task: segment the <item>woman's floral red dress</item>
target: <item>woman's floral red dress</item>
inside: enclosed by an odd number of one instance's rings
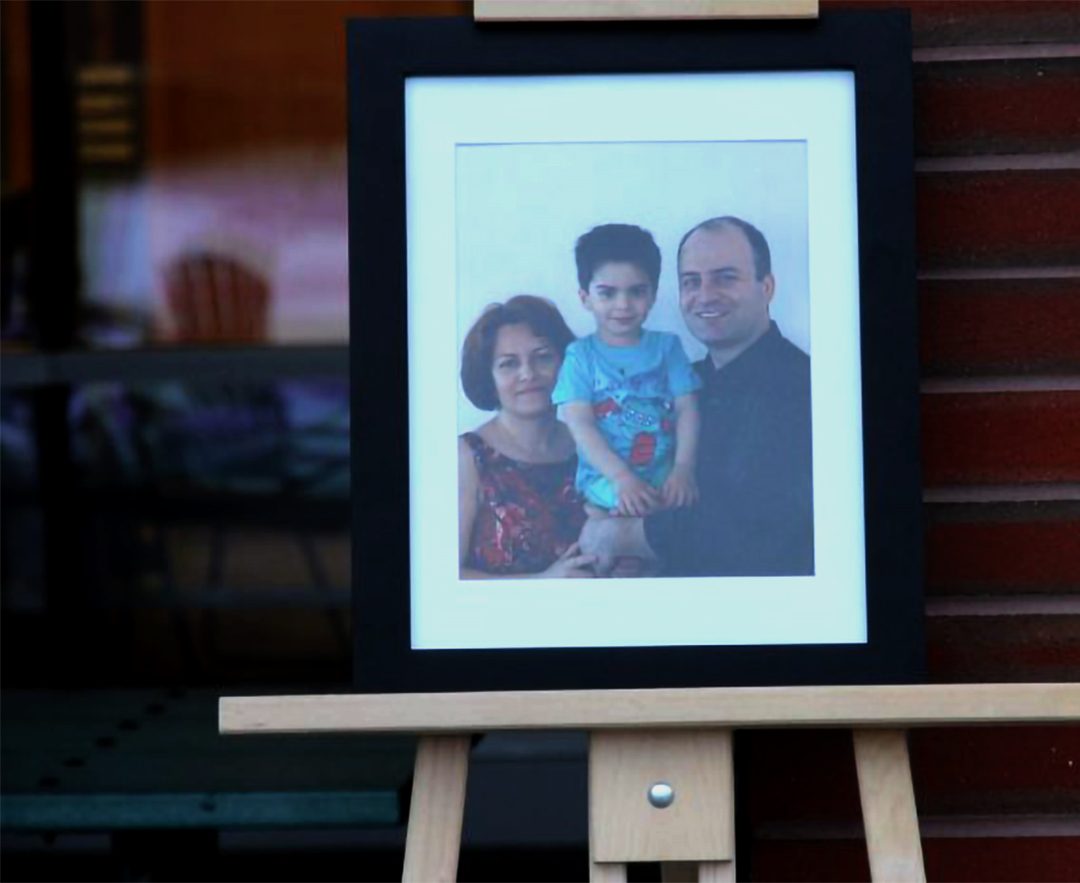
[[[582,500],[574,487],[577,456],[561,462],[535,464],[514,460],[498,452],[475,433],[465,433],[464,437],[472,450],[479,478],[479,509],[476,516],[466,567],[490,573],[510,575],[541,572],[551,565],[579,536],[585,517]]]

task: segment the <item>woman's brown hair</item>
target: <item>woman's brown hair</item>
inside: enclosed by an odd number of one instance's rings
[[[536,336],[547,340],[557,351],[561,360],[567,347],[575,338],[556,306],[545,298],[525,294],[512,297],[503,304],[492,304],[486,309],[467,334],[462,349],[461,381],[465,394],[476,407],[483,410],[497,410],[499,405],[492,372],[495,342],[500,328],[510,325],[523,324]]]

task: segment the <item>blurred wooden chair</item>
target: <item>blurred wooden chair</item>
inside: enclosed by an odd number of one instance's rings
[[[242,343],[263,342],[268,338],[269,312],[271,297],[269,280],[260,272],[237,257],[208,250],[199,250],[183,254],[167,266],[165,273],[166,297],[174,328],[174,340],[184,343]]]
[[[227,382],[186,388],[185,398],[190,408],[161,430],[162,440],[174,439],[173,449],[206,455],[186,457],[195,472],[212,476],[213,484],[249,498],[255,515],[267,505],[281,506],[286,512],[305,491],[288,473],[287,462],[292,452],[290,426],[279,384],[274,381]],[[256,268],[258,260],[247,261],[220,248],[208,247],[189,250],[169,263],[164,272],[166,297],[173,328],[171,341],[185,344],[234,345],[266,343],[268,337],[271,285],[266,275]],[[205,644],[210,655],[218,654],[217,606],[228,607],[225,578],[229,529],[244,523],[246,518],[233,506],[230,518],[209,510],[210,544],[203,589],[209,601],[203,615]],[[339,646],[349,648],[348,631],[329,576],[316,548],[314,537],[308,525],[296,524],[290,530],[301,551],[311,588],[315,589]],[[161,524],[157,533],[157,545],[170,594],[180,598]]]

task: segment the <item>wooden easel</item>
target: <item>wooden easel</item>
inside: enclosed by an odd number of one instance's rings
[[[1080,722],[1080,684],[967,684],[853,687],[742,688],[264,697],[226,698],[220,703],[220,729],[224,734],[420,732],[402,878],[406,881],[454,881],[461,837],[471,732],[502,730],[584,729],[590,731],[589,780],[590,880],[625,881],[628,861],[662,861],[666,879],[695,879],[687,862],[696,863],[700,881],[733,880],[735,867],[731,759],[731,729],[751,727],[852,727],[860,793],[873,881],[925,880],[905,732],[911,726]],[[672,786],[674,801],[664,809],[649,804],[649,790],[660,781]]]

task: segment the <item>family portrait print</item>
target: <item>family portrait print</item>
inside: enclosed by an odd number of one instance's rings
[[[458,400],[459,566],[462,579],[804,576],[814,573],[814,544],[806,143],[791,141],[630,142],[458,145],[455,152],[457,333],[461,380]]]
[[[414,649],[722,646],[862,642],[866,635],[860,397],[861,380],[853,80],[848,72],[449,78],[422,77],[405,80],[408,358],[410,643]]]

